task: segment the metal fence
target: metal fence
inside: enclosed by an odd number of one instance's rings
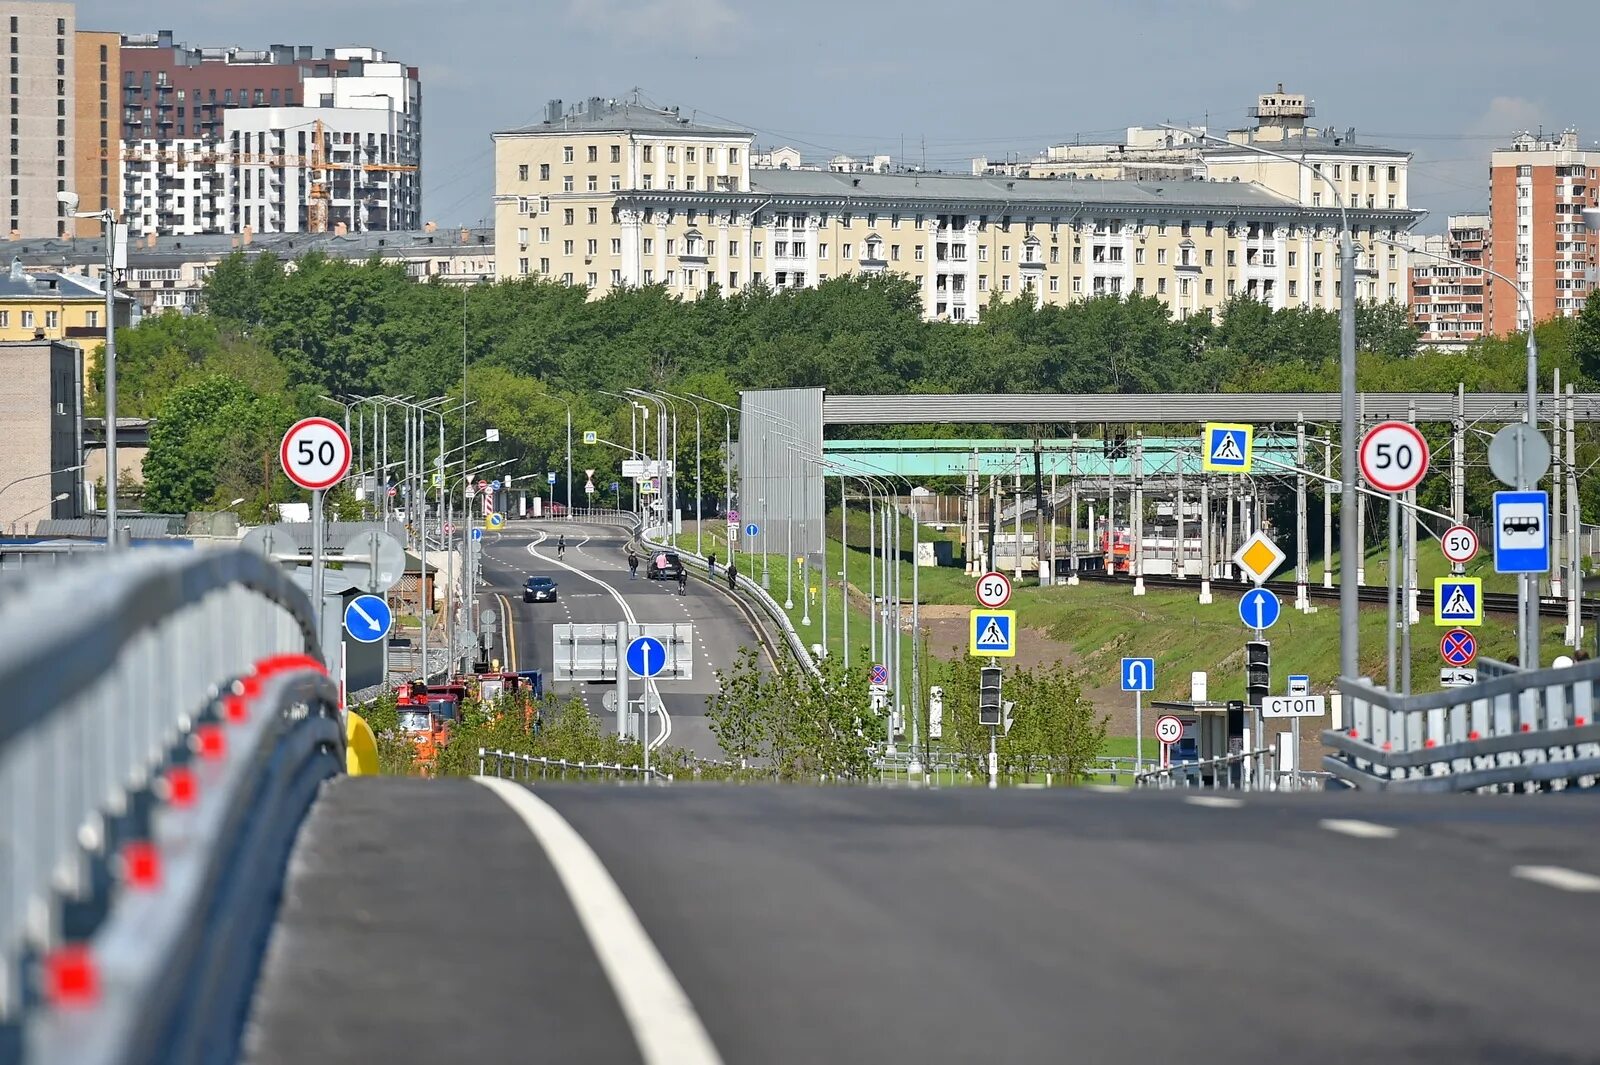
[[[1341,683],[1347,729],[1323,732],[1324,744],[1333,750],[1324,759],[1324,768],[1353,787],[1378,790],[1452,791],[1594,787],[1600,772],[1600,724],[1596,723],[1596,682],[1600,677],[1600,659],[1565,667],[1526,671],[1480,659],[1480,682],[1474,685],[1407,697],[1386,691],[1365,680]]]
[[[674,777],[636,764],[628,765],[599,762],[591,763],[508,752],[497,749],[479,748],[479,775],[507,779],[530,781],[535,780],[582,781],[611,780],[670,781]]]
[[[0,603],[0,690],[7,691],[7,710],[0,718],[0,1059],[25,1046],[42,1061],[186,1060],[172,1040],[220,1038],[197,1028],[236,1017],[254,972],[252,928],[263,944],[287,847],[318,783],[345,765],[337,692],[319,660],[309,600],[283,572],[256,554],[233,550],[210,552],[137,551],[87,557],[20,581]],[[99,998],[87,1013],[70,997],[85,986],[99,986]]]

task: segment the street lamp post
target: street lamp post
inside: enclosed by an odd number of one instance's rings
[[[1211,134],[1168,125],[1164,127],[1201,138],[1223,146],[1293,163],[1325,183],[1332,193],[1340,216],[1340,362],[1341,440],[1340,574],[1340,678],[1349,682],[1359,675],[1359,613],[1358,588],[1351,578],[1361,553],[1360,530],[1347,513],[1357,496],[1356,478],[1357,420],[1354,250],[1345,197],[1325,172],[1302,159],[1247,143],[1238,143]]]
[[[703,500],[701,465],[702,456],[701,437],[701,423],[700,404],[693,399],[668,392],[662,392],[668,397],[689,403],[695,410],[695,483],[696,505],[695,511],[696,519],[696,553],[704,557],[703,536],[702,498]]]
[[[106,539],[108,551],[117,548],[116,528],[117,516],[117,415],[115,329],[115,253],[117,222],[115,213],[108,208],[98,212],[78,212],[80,197],[74,192],[63,191],[58,193],[58,200],[71,218],[97,218],[103,223],[105,255],[102,283],[105,301],[104,378],[106,459],[107,463],[106,514]]]

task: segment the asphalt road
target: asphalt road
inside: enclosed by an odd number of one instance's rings
[[[501,616],[513,619],[500,654],[519,669],[538,668],[551,676],[554,624],[616,622],[624,619],[618,604],[603,587],[557,564],[556,537],[565,534],[568,549],[561,561],[623,594],[639,622],[691,622],[695,628],[693,674],[690,680],[663,680],[657,683],[673,728],[668,743],[705,757],[724,757],[704,718],[706,698],[717,690],[715,670],[730,667],[739,649],[755,644],[754,630],[722,591],[699,579],[690,580],[686,595],[679,596],[675,582],[645,580],[642,562],[638,580],[630,580],[626,560],[626,532],[618,527],[557,522],[515,522],[497,538],[490,533],[485,540],[483,603],[494,602]],[[614,684],[563,684],[556,691],[578,695],[608,731],[614,730],[616,717],[602,706],[603,693],[614,689]],[[524,604],[521,592],[527,576],[548,575],[558,582],[558,602]]]
[[[697,1020],[723,1062],[1325,1062],[1574,1063],[1600,1060],[1594,1024],[1594,964],[1600,940],[1600,808],[1591,797],[1387,797],[1349,794],[1251,795],[1202,805],[1181,793],[950,789],[574,786],[511,790],[510,800],[471,781],[348,779],[332,784],[301,833],[248,1039],[252,1062],[641,1061],[641,1043]],[[560,814],[610,875],[648,943],[625,950],[630,919],[596,920],[609,895],[605,884],[573,872],[575,845],[530,819],[527,804]],[[655,1011],[636,1006],[652,947],[687,1001],[658,985]],[[708,1061],[683,1037],[677,1061]]]

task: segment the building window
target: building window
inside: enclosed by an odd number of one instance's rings
[[[620,269],[613,269],[611,272],[611,285],[614,287],[622,285],[622,275]]]
[[[1210,267],[1214,265],[1214,251],[1208,248],[1204,253],[1204,265]],[[1230,252],[1230,266],[1231,262],[1232,252]]]
[[[569,174],[563,176],[563,192],[570,193],[574,191],[574,176]]]
[[[752,257],[757,258],[763,257],[763,241],[752,241]]]
[[[590,207],[588,210],[588,221],[590,225],[598,224],[598,207]]]
[[[621,149],[620,145],[610,145],[610,162],[618,164],[621,160]]]
[[[591,257],[598,254],[598,239],[592,238],[587,241],[586,248],[586,253]]]
[[[539,234],[539,242],[542,244],[548,244],[550,241],[550,227],[540,227]]]
[[[563,241],[563,255],[570,256],[574,254],[574,241],[570,239]]]
[[[653,176],[648,174],[641,175],[641,186],[643,190],[651,190],[653,186]]]
[[[654,239],[647,237],[643,239],[643,253],[647,255],[654,253]]]
[[[1143,265],[1145,262],[1145,250],[1142,246],[1135,249],[1135,257],[1134,259],[1135,265]]]
[[[818,258],[821,260],[826,260],[829,256],[829,246],[827,243],[819,242],[818,247]]]
[[[900,245],[891,245],[891,250],[890,261],[899,261],[900,257]]]
[[[31,328],[34,326],[35,318],[34,312],[30,310],[25,310],[21,312],[21,324],[23,328]]]
[[[1237,265],[1237,257],[1235,249],[1228,249],[1226,253],[1226,266],[1233,267]],[[1208,262],[1209,260],[1209,252],[1208,254]]]
[[[977,259],[978,262],[988,262],[988,246],[980,244],[977,249],[978,254]]]
[[[1010,275],[1004,275],[1001,279],[1001,291],[1007,293],[1011,292],[1012,286],[1012,280]]]
[[[519,260],[519,274],[526,275],[530,273],[530,259],[526,257],[521,257]]]
[[[564,225],[570,225],[574,224],[575,218],[575,209],[571,208],[564,209]]]
[[[1206,278],[1204,281],[1204,294],[1209,296],[1214,294],[1214,281],[1210,278]]]
[[[915,261],[924,261],[925,257],[925,245],[917,245],[915,248],[914,257]]]
[[[1049,279],[1049,291],[1052,293],[1059,293],[1059,277],[1051,276]]]
[[[569,164],[574,162],[574,148],[571,146],[564,146],[563,151],[563,161]]]
[[[728,150],[728,163],[737,165],[739,161],[739,149],[736,147],[730,147]]]
[[[676,161],[676,147],[669,144],[666,148],[665,162],[672,163]],[[671,283],[669,273],[669,284]]]
[[[538,203],[538,209],[540,213],[548,213],[550,210],[550,201],[548,196],[540,196]]]
[[[696,147],[690,146],[685,148],[685,158],[686,162],[692,163],[696,162]]]
[[[1165,295],[1167,292],[1167,279],[1164,277],[1157,277],[1157,295]]]
[[[539,263],[539,271],[541,274],[548,275],[551,269],[549,258],[540,258]]]
[[[612,238],[610,242],[611,255],[621,255],[621,242],[620,238]]]
[[[551,173],[550,163],[540,164],[539,173],[539,179],[542,181],[550,181]]]
[[[739,254],[739,249],[740,245],[738,240],[729,240],[727,253],[729,257],[737,257]]]
[[[1297,266],[1297,253],[1294,249],[1287,252],[1287,264],[1290,268]]]
[[[529,181],[530,169],[529,164],[520,164],[518,167],[518,176],[520,181]]]
[[[529,241],[529,230],[525,227],[520,227],[517,231],[517,237],[519,245],[526,246]]]
[[[649,145],[644,145],[642,148],[642,158],[643,162],[649,163],[653,161],[653,146]]]
[[[621,179],[620,175],[612,174],[610,180],[610,190],[614,192],[621,190]]]
[[[1297,296],[1297,282],[1294,278],[1287,281],[1287,293],[1290,298],[1293,298]]]
[[[1157,251],[1157,265],[1167,265],[1167,249],[1163,248],[1159,248]]]
[[[598,161],[598,146],[594,145],[590,145],[587,149],[587,161],[593,163]]]
[[[90,310],[86,312],[86,326],[90,328],[98,328],[100,325],[100,312],[97,310]],[[0,325],[5,324],[0,321]]]
[[[1231,299],[1236,293],[1236,280],[1231,278],[1227,282],[1227,294]]]
[[[598,191],[598,175],[587,175],[586,191],[590,192],[594,192]]]

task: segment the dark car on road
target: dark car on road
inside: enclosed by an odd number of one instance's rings
[[[547,576],[532,576],[527,579],[524,590],[524,602],[529,603],[544,601],[553,602],[557,600],[557,586],[555,581]]]
[[[659,579],[676,580],[684,568],[678,553],[667,551],[653,552],[650,556],[646,575],[648,579]]]

